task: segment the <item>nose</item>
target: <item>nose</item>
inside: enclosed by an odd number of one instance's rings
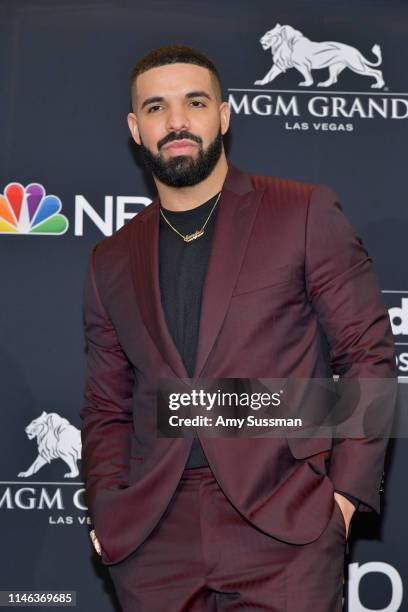
[[[174,107],[169,109],[167,116],[166,128],[169,132],[173,131],[177,132],[183,130],[189,130],[189,121],[186,111],[181,107]]]

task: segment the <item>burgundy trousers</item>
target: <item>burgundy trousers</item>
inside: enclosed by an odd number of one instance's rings
[[[174,494],[160,521],[140,547],[124,560],[108,567],[123,612],[203,612],[218,611],[329,612],[342,611],[343,579],[346,538],[345,522],[338,504],[334,501],[332,517],[326,529],[316,541],[302,545],[289,544],[275,539],[256,528],[236,510],[221,490],[209,467],[185,469]]]

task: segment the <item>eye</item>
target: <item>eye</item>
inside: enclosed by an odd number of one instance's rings
[[[150,107],[149,106],[148,113],[151,113],[153,111],[155,110],[153,109],[160,108],[162,107],[159,105],[155,105]]]
[[[190,102],[194,105],[197,104],[204,107],[206,105],[201,102],[202,101],[196,100],[192,100],[192,102]]]

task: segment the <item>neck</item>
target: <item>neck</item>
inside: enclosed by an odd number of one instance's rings
[[[166,185],[154,177],[162,207],[170,210],[179,211],[188,210],[197,207],[208,200],[222,189],[228,169],[227,162],[224,151],[212,172],[208,177],[196,185],[187,187],[173,187]]]

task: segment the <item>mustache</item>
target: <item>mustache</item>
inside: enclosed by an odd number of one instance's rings
[[[166,144],[173,141],[177,140],[188,139],[198,143],[198,144],[202,144],[202,139],[199,137],[194,135],[187,131],[183,131],[178,133],[172,132],[164,138],[158,142],[158,151]]]

